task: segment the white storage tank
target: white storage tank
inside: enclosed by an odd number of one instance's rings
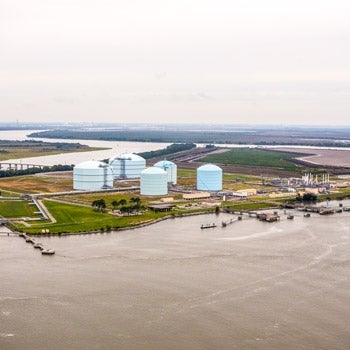
[[[167,178],[168,183],[170,183],[176,185],[177,181],[177,168],[176,164],[170,161],[164,160],[156,163],[154,166],[157,167],[161,168],[167,172]]]
[[[111,158],[109,161],[109,165],[111,166],[113,172],[114,178],[128,179],[139,178],[141,173],[146,167],[146,160],[140,156],[133,153],[124,153]]]
[[[211,164],[207,164],[197,168],[197,189],[199,190],[210,191],[218,191],[222,190],[222,169],[219,167],[215,165]]]
[[[96,190],[113,187],[113,175],[111,167],[107,164],[99,161],[87,161],[79,164],[74,167],[73,172],[73,188],[76,190]]]
[[[162,169],[158,167],[151,167],[146,169],[141,172],[140,187],[140,195],[149,195],[153,196],[160,195],[167,195],[168,191],[167,172]]]

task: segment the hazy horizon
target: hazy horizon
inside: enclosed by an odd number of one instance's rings
[[[338,126],[349,125],[350,95],[350,49],[348,43],[350,32],[350,3],[344,0],[327,1],[315,0],[304,1],[250,0],[243,1],[181,0],[120,1],[104,0],[46,0],[0,0],[0,41],[1,49],[0,110],[2,122],[31,122],[156,123],[264,125],[333,125]]]

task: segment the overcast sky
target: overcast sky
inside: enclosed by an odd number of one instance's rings
[[[25,122],[36,121],[156,122],[213,123],[339,124],[350,125],[350,0],[344,0],[136,0],[0,0],[0,120]]]

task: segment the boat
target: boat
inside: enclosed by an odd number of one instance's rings
[[[294,215],[289,214],[287,217],[287,219],[291,220],[294,219]]]
[[[51,255],[55,254],[55,251],[51,249],[44,249],[43,251],[42,249],[42,254],[45,255]]]
[[[214,223],[210,224],[203,224],[201,225],[201,229],[213,228],[216,227],[216,224]]]

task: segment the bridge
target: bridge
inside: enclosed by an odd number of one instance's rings
[[[4,162],[0,162],[0,170],[24,170],[32,168],[37,168],[42,169],[45,167],[51,167],[46,165],[30,164],[26,163]]]

